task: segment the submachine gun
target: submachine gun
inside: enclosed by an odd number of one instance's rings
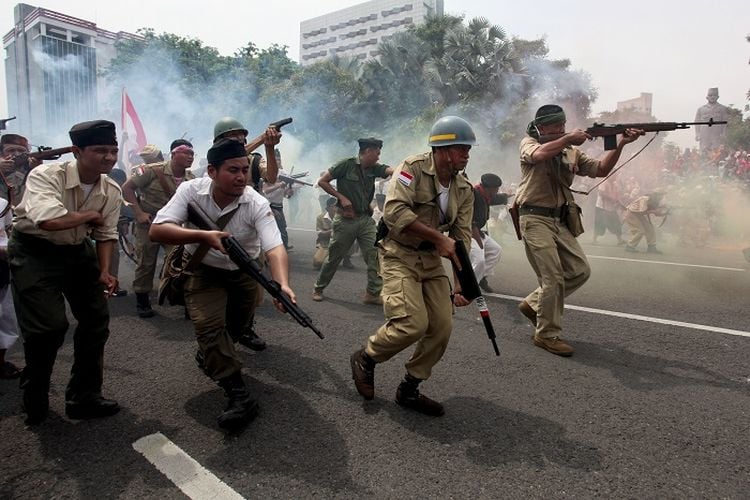
[[[584,131],[593,137],[604,137],[604,150],[613,150],[617,148],[617,135],[623,134],[626,129],[638,129],[648,132],[652,132],[671,131],[681,129],[687,129],[691,126],[701,125],[710,126],[727,124],[727,121],[716,121],[712,118],[705,122],[657,122],[635,123],[610,124],[595,123]],[[550,142],[564,136],[566,133],[542,135],[539,139],[540,143]]]
[[[288,295],[282,291],[279,283],[265,276],[257,262],[251,257],[234,237],[229,236],[222,238],[222,243],[230,259],[244,272],[248,274],[269,292],[271,296],[280,302],[288,313],[301,325],[312,330],[322,340],[325,336],[314,326],[311,319],[303,310],[293,303]],[[188,220],[197,227],[203,230],[209,230],[220,231],[217,225],[210,218],[201,207],[191,202],[188,206]]]

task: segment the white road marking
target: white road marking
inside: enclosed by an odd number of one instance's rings
[[[141,438],[133,443],[133,448],[140,453],[181,490],[188,497],[195,500],[240,500],[244,498],[202,466],[162,434],[156,433]]]
[[[692,323],[678,321],[634,314],[572,305],[564,305],[566,309],[586,312],[635,320],[699,330],[745,337],[750,337],[750,332]],[[486,293],[483,295],[519,302],[525,298],[521,297],[494,293]]]
[[[746,269],[738,268],[716,266],[692,264],[663,261],[617,257],[593,255],[587,254],[587,257],[592,259],[613,260],[644,263],[651,264],[657,264],[677,266],[700,268],[738,272],[746,272]]]

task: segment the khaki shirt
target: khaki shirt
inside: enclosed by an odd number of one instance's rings
[[[175,191],[177,187],[170,161],[165,161],[149,164],[140,165],[133,168],[131,180],[136,187],[140,197],[140,206],[144,211],[153,215],[167,203]],[[167,185],[171,188],[171,193],[165,192],[160,181],[158,175],[153,171],[160,168],[164,174]],[[183,181],[195,178],[190,170],[186,170]]]
[[[97,241],[118,240],[117,226],[122,200],[121,190],[118,184],[106,175],[102,175],[87,197],[81,185],[76,160],[66,162],[41,165],[31,170],[26,182],[26,188],[22,201],[15,209],[16,217],[15,230],[42,238],[59,245],[74,245],[82,243],[87,237]],[[73,228],[59,231],[47,231],[40,228],[38,224],[64,216],[71,212],[89,211],[94,209],[103,216],[105,222],[104,226],[95,227],[88,224],[83,224]]]
[[[445,215],[445,223],[440,223],[441,216],[438,198],[440,185],[434,163],[432,153],[424,153],[406,158],[394,171],[393,178],[389,185],[384,208],[383,219],[390,230],[386,240],[393,240],[408,247],[417,248],[424,240],[404,229],[417,220],[441,232],[447,232],[451,238],[463,241],[467,249],[471,246],[471,228],[474,198],[472,187],[468,180],[460,175],[453,177],[449,190],[448,206]]]
[[[517,203],[521,205],[530,205],[539,207],[556,208],[561,206],[567,201],[561,183],[569,188],[573,182],[575,175],[596,177],[600,162],[589,157],[574,147],[566,147],[557,157],[536,164],[532,163],[532,154],[542,146],[537,139],[530,136],[525,136],[520,143],[520,162],[522,177],[518,188]],[[578,168],[575,173],[573,167]]]

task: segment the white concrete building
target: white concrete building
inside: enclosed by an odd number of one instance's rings
[[[300,62],[303,66],[322,61],[334,55],[345,57],[364,59],[377,56],[377,47],[379,43],[388,39],[394,34],[420,22],[430,15],[443,15],[443,0],[373,0],[304,21],[300,25]]]
[[[115,42],[123,38],[141,38],[137,35],[123,32],[116,33],[99,28],[95,23],[45,9],[19,3],[14,9],[14,26],[4,37],[6,81],[9,116],[17,116],[17,120],[8,123],[9,129],[30,137],[34,143],[42,143],[65,132],[76,122],[97,118],[98,98],[104,84],[97,74],[115,55]]]

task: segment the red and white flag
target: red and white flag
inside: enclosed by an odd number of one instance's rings
[[[121,130],[127,137],[120,146],[124,153],[122,156],[124,162],[129,168],[133,166],[130,159],[133,152],[137,153],[143,149],[146,145],[147,141],[144,129],[131,100],[123,87],[122,96],[122,117]]]

